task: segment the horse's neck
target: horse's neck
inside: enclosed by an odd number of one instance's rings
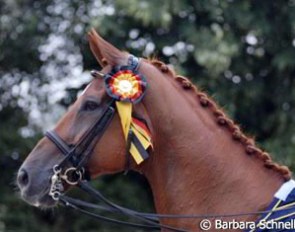
[[[261,162],[253,157],[246,155],[244,146],[234,141],[227,130],[217,125],[209,111],[204,109],[198,103],[192,103],[197,100],[193,93],[184,93],[182,89],[176,91],[177,87],[173,84],[162,89],[162,92],[147,98],[144,103],[150,116],[156,131],[154,139],[155,143],[155,149],[151,158],[143,166],[142,172],[146,175],[153,192],[157,213],[187,214],[222,213],[235,213],[263,210],[270,202],[275,192],[284,181],[277,173],[264,168]],[[152,91],[160,86],[151,84]],[[245,217],[240,220],[250,219]],[[186,221],[188,224],[193,221]]]

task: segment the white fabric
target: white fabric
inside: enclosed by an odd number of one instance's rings
[[[295,187],[295,181],[292,179],[288,181],[283,184],[280,188],[275,194],[275,197],[279,199],[284,201],[286,200],[288,196]]]

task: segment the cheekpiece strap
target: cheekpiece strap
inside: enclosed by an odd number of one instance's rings
[[[140,63],[141,59],[133,55],[130,55],[128,58],[128,66],[129,66],[131,67],[133,71],[137,71],[140,65]]]

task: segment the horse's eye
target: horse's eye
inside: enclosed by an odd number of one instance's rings
[[[86,101],[84,105],[83,106],[83,110],[86,111],[93,111],[99,108],[99,104],[97,102],[93,101]]]

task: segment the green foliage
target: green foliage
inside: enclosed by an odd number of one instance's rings
[[[77,92],[84,86],[83,82],[73,85],[74,80],[83,79],[83,69],[97,68],[97,63],[90,53],[85,34],[92,25],[117,46],[140,56],[156,56],[173,65],[179,73],[192,78],[201,89],[206,89],[247,132],[256,136],[259,143],[267,150],[274,154],[277,160],[295,169],[294,149],[295,145],[295,101],[294,85],[295,67],[295,0],[269,1],[235,0],[164,0],[160,1],[150,0],[88,0],[84,1],[54,0],[45,1],[23,0],[0,1],[0,151],[1,183],[0,202],[0,231],[38,231],[42,232],[53,231],[131,231],[127,228],[119,228],[102,224],[67,209],[59,208],[53,212],[35,209],[18,200],[14,191],[14,175],[21,162],[40,137],[43,129],[53,123],[52,118],[57,118],[61,113],[57,105],[58,100],[63,107],[68,106],[75,98]],[[121,204],[143,210],[151,210],[151,196],[144,181],[136,174],[125,177],[121,175],[103,178],[94,184],[112,199]],[[63,99],[53,94],[63,92],[62,85],[69,90]]]

